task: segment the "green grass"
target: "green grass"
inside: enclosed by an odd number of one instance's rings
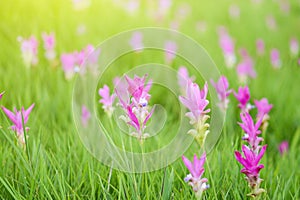
[[[10,109],[23,106],[28,107],[33,101],[36,105],[31,114],[28,125],[30,127],[27,152],[17,145],[14,133],[9,130],[10,123],[3,114],[0,114],[0,123],[2,127],[0,131],[0,199],[194,199],[192,188],[182,181],[188,172],[180,158],[171,165],[158,171],[140,174],[124,173],[103,165],[88,152],[80,141],[72,117],[72,95],[73,81],[66,81],[59,65],[53,68],[43,57],[42,44],[39,45],[39,65],[27,70],[22,61],[18,42],[16,38],[20,35],[26,38],[32,34],[38,37],[41,44],[41,32],[46,31],[54,31],[57,39],[57,54],[81,49],[89,43],[96,45],[113,35],[126,30],[146,26],[169,27],[170,22],[176,15],[176,10],[184,1],[174,1],[174,5],[165,20],[159,23],[146,16],[146,3],[142,2],[142,8],[135,16],[131,16],[108,0],[98,1],[94,0],[91,7],[83,11],[73,11],[69,1],[30,1],[15,0],[0,2],[0,91],[7,91],[0,104]],[[289,39],[293,36],[299,37],[300,30],[298,13],[300,9],[299,1],[291,1],[291,12],[288,16],[281,13],[278,4],[273,1],[266,1],[259,5],[254,5],[248,1],[221,1],[217,3],[213,1],[189,1],[192,10],[180,27],[180,31],[191,37],[204,46],[222,73],[229,78],[230,86],[236,90],[239,85],[235,71],[225,68],[221,51],[219,47],[216,30],[219,25],[225,25],[235,39],[237,48],[246,47],[255,59],[255,67],[259,77],[249,82],[252,100],[267,97],[274,107],[270,114],[270,120],[265,140],[268,145],[267,153],[262,161],[266,167],[260,172],[263,179],[262,187],[268,192],[262,195],[262,199],[300,199],[300,174],[299,170],[300,158],[299,150],[300,140],[300,97],[299,93],[300,71],[296,58],[292,58],[289,53]],[[237,102],[232,96],[222,135],[214,149],[208,154],[204,176],[209,179],[210,189],[204,193],[204,199],[247,199],[246,194],[250,192],[243,175],[238,171],[242,168],[234,158],[234,151],[240,149],[242,132],[236,122],[240,120],[238,115]],[[150,62],[163,62],[162,55],[156,52],[150,56],[140,57],[131,56],[136,59],[121,58],[115,65],[124,65],[124,71],[139,64]],[[274,47],[279,48],[283,64],[282,69],[274,70],[269,61],[269,50]],[[255,56],[255,41],[259,36],[266,41],[266,55],[259,57]],[[228,15],[228,8],[232,2],[241,7],[241,19],[231,20]],[[265,17],[271,13],[278,22],[278,31],[270,31],[265,26]],[[290,144],[289,153],[283,157],[278,154],[277,146],[283,140],[288,140]],[[206,21],[208,30],[204,33],[200,33],[195,30],[195,23],[200,20]],[[86,24],[87,33],[78,37],[76,30],[79,24]],[[169,99],[163,99],[158,92],[153,95],[154,101],[159,99],[167,105]],[[184,62],[176,59],[172,66],[177,69]],[[195,148],[195,144],[186,154],[191,158]],[[108,73],[121,73],[112,67]],[[171,131],[173,125],[171,120],[166,125]],[[201,81],[201,77],[197,76],[197,81]],[[165,107],[170,110],[172,105]]]

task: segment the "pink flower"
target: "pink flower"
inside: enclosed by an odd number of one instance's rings
[[[46,52],[45,53],[45,57],[49,60],[54,60],[56,55],[55,48],[54,50],[55,46],[55,38],[54,33],[46,34],[48,33],[42,33],[42,37],[44,44],[44,48]]]
[[[232,91],[233,90],[229,90],[229,85],[228,81],[226,77],[222,75],[216,83],[212,80],[211,79],[211,83],[216,90],[216,91],[218,95],[218,99],[219,97],[220,103],[218,105],[223,111],[227,111],[226,110],[228,106],[229,101],[228,97]]]
[[[73,53],[66,53],[61,55],[61,59],[62,67],[64,71],[66,79],[70,79],[74,76],[75,72],[76,60],[76,58]]]
[[[265,45],[263,40],[261,39],[257,39],[256,44],[256,51],[258,55],[263,55],[265,52]]]
[[[272,66],[275,68],[280,68],[281,66],[280,54],[278,49],[272,49],[270,53],[270,57]]]
[[[91,116],[91,114],[87,107],[84,105],[82,105],[81,114],[81,120],[83,127],[87,127],[89,120]]]
[[[206,32],[207,28],[207,25],[205,21],[198,21],[196,24],[196,30],[202,33]]]
[[[18,37],[18,41],[21,42],[21,49],[23,60],[26,66],[28,67],[32,65],[34,66],[35,65],[38,63],[38,59],[37,55],[38,51],[38,43],[37,39],[33,36],[32,36],[28,39],[23,39],[22,37]]]
[[[237,72],[241,82],[246,82],[247,78],[247,77],[254,78],[256,77],[256,71],[254,70],[253,63],[253,59],[249,56],[247,51],[245,50],[247,49],[241,49],[242,61],[238,64],[237,68]]]
[[[188,174],[184,180],[184,181],[189,183],[193,188],[193,189],[197,196],[201,196],[202,192],[209,188],[209,185],[207,184],[208,180],[206,178],[202,178],[202,176],[205,170],[204,168],[204,164],[206,160],[206,155],[204,152],[200,159],[198,159],[196,154],[194,154],[193,163],[184,156],[182,156],[182,159],[184,164],[187,168],[189,170],[190,174]]]
[[[238,106],[242,111],[243,112],[248,112],[251,108],[252,107],[248,105],[248,103],[250,99],[250,92],[248,86],[244,86],[246,87],[239,87],[238,92],[239,93],[234,92],[234,94],[235,98],[239,101],[239,105]]]
[[[266,23],[267,27],[271,30],[276,30],[277,28],[277,23],[275,19],[272,15],[270,15],[266,17]]]
[[[186,96],[179,96],[179,99],[184,106],[187,107],[190,112],[187,112],[186,115],[190,120],[190,124],[194,126],[194,129],[189,130],[188,133],[195,137],[198,143],[202,146],[204,143],[206,137],[209,132],[208,127],[209,129],[209,124],[205,122],[210,117],[206,114],[210,112],[210,109],[206,109],[206,108],[209,103],[209,101],[205,98],[207,98],[208,86],[206,82],[202,91],[196,83],[189,81],[187,85],[186,94]]]
[[[268,114],[272,108],[274,106],[271,104],[269,104],[267,99],[265,98],[261,99],[260,101],[256,100],[254,100],[255,105],[258,110],[257,117],[258,119],[263,117],[264,115],[268,115]]]
[[[28,121],[29,117],[29,115],[34,107],[34,104],[32,104],[26,111],[23,106],[21,110],[21,111],[14,109],[14,113],[2,106],[2,109],[8,118],[12,121],[14,125],[11,126],[11,129],[16,132],[18,139],[21,145],[24,146],[25,144],[25,138],[24,133],[23,120],[25,126]],[[25,130],[26,132],[30,129],[27,127],[25,127]]]
[[[110,118],[114,110],[113,104],[116,96],[116,94],[114,93],[110,95],[110,90],[108,86],[106,85],[104,85],[104,87],[99,89],[99,91],[98,92],[101,98],[99,101],[103,106],[102,107]]]
[[[287,153],[289,148],[289,144],[288,141],[282,141],[278,147],[278,149],[281,155],[283,155]]]
[[[131,44],[132,50],[133,48],[136,52],[141,51],[142,48],[144,47],[143,42],[143,34],[140,32],[134,32],[129,42],[130,46]]]
[[[95,74],[97,74],[98,60],[99,56],[101,52],[101,49],[97,48],[90,44],[89,44],[80,52],[78,60],[78,64],[82,66],[80,67],[83,68],[82,73],[85,73],[85,70],[88,69]]]
[[[187,86],[188,82],[190,81],[194,81],[195,77],[189,77],[189,74],[187,68],[183,66],[182,66],[180,67],[179,67],[177,75],[178,83],[183,94],[185,93]]]
[[[229,14],[231,18],[239,18],[240,16],[240,10],[239,6],[235,5],[231,5],[229,8]]]
[[[175,42],[171,41],[167,41],[165,44],[165,58],[167,63],[171,63],[174,59],[176,56],[177,48],[177,44]]]
[[[260,148],[259,145],[260,142],[263,141],[263,138],[257,136],[262,133],[261,132],[259,129],[261,125],[262,121],[262,118],[258,119],[258,121],[254,124],[253,120],[250,114],[246,112],[241,114],[240,116],[242,120],[242,123],[238,123],[245,133],[244,137],[242,139],[248,142],[250,146],[250,149],[254,151],[255,153]]]
[[[297,56],[299,52],[299,44],[296,38],[291,38],[290,43],[290,51],[292,56]]]
[[[220,27],[219,30],[219,42],[220,46],[223,51],[224,59],[225,59],[225,63],[227,67],[232,68],[236,62],[235,50],[235,46],[234,42],[230,36],[225,28],[226,27]]]

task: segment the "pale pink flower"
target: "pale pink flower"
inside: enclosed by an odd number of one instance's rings
[[[202,153],[204,154],[198,159],[196,154],[194,154],[194,157],[192,162],[189,160],[184,156],[182,156],[182,159],[185,166],[186,166],[190,173],[184,179],[185,182],[192,186],[193,190],[196,194],[197,197],[201,197],[201,196],[203,192],[204,191],[209,188],[209,185],[207,184],[208,180],[207,178],[202,178],[202,176],[204,172],[205,171],[204,166],[206,159],[206,153]]]
[[[44,44],[44,50],[46,51],[45,54],[46,59],[50,60],[50,61],[55,59],[56,55],[55,48],[54,50],[55,46],[55,38],[54,33],[46,34],[48,33],[42,33],[42,37]]]
[[[134,32],[129,42],[130,46],[131,44],[132,49],[136,51],[136,52],[140,52],[143,47],[144,47],[143,42],[143,34],[140,32]]]
[[[167,63],[171,63],[174,59],[176,56],[177,48],[178,48],[176,43],[173,41],[167,41],[165,44],[165,58]]]
[[[138,0],[130,0],[126,2],[123,8],[125,8],[125,9],[129,14],[133,14],[138,11],[138,10],[140,6],[140,1]]]
[[[235,65],[236,61],[235,49],[235,45],[233,40],[229,34],[228,33],[225,27],[220,27],[218,32],[219,34],[219,42],[220,46],[223,51],[224,59],[225,59],[225,63],[227,67],[231,68]]]
[[[81,120],[83,127],[87,127],[88,125],[89,120],[91,116],[91,114],[87,107],[84,105],[82,105],[81,114]]]
[[[247,82],[245,81],[249,78],[248,77],[252,78],[256,78],[256,72],[253,65],[254,65],[253,60],[249,55],[246,49],[241,49],[240,53],[242,57],[242,58],[241,62],[237,65],[237,73],[239,78],[242,83]]]
[[[273,48],[270,53],[270,57],[271,63],[274,68],[280,68],[282,63],[281,64],[280,54],[278,49],[275,49]]]
[[[202,33],[206,32],[207,28],[207,25],[205,21],[198,21],[196,24],[196,30]]]
[[[266,17],[266,23],[267,27],[271,30],[276,30],[277,28],[277,23],[275,19],[272,15],[270,15]]]
[[[172,22],[171,20],[170,27],[171,29],[175,30],[179,30],[180,25],[179,21],[175,20],[173,20]]]
[[[195,77],[194,76],[190,77],[188,71],[186,67],[182,66],[180,67],[179,67],[177,75],[178,83],[181,90],[181,93],[184,94],[185,94],[188,82],[191,81],[193,82],[195,79]]]
[[[25,147],[25,138],[24,131],[28,132],[27,131],[30,129],[27,127],[23,127],[23,122],[25,126],[26,125],[28,121],[29,117],[29,115],[34,107],[34,104],[32,104],[26,111],[23,106],[20,111],[19,111],[14,108],[14,113],[2,106],[2,109],[6,115],[14,125],[11,126],[11,129],[16,132],[17,137],[19,142],[22,147]]]
[[[232,18],[239,18],[240,16],[240,10],[239,6],[235,5],[231,5],[229,8],[229,16]]]
[[[297,39],[295,38],[291,38],[290,43],[290,51],[292,56],[297,56],[299,52],[299,44]]]
[[[283,141],[279,144],[278,149],[281,155],[283,155],[287,153],[289,149],[289,145],[288,141]]]
[[[113,104],[116,97],[116,93],[110,94],[110,90],[108,86],[106,85],[104,85],[102,89],[101,87],[98,92],[101,98],[99,101],[103,106],[102,107],[108,116],[111,117],[114,110]]]
[[[229,85],[228,81],[226,77],[222,75],[219,79],[218,82],[213,82],[215,81],[211,80],[211,83],[216,90],[218,97],[220,101],[218,104],[218,105],[222,111],[226,111],[228,106],[229,101],[228,97],[232,91],[233,90],[229,89]]]
[[[257,39],[256,42],[256,51],[258,55],[263,55],[265,52],[265,45],[263,40],[261,39]]]
[[[23,39],[22,37],[18,37],[18,41],[21,43],[21,47],[22,57],[25,64],[28,67],[36,65],[38,62],[38,56],[37,58],[38,50],[38,43],[37,39],[33,36],[32,36],[28,39]]]
[[[72,78],[74,75],[76,71],[75,69],[76,63],[76,58],[73,53],[64,53],[63,55],[62,53],[60,60],[61,58],[62,67],[65,74],[65,78],[68,80]]]
[[[280,9],[284,14],[289,14],[290,12],[290,2],[285,0],[281,0],[279,1]]]

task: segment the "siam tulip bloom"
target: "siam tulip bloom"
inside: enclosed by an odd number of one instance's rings
[[[237,69],[237,73],[240,80],[240,82],[245,83],[248,77],[253,78],[257,77],[256,76],[256,71],[254,69],[253,65],[253,60],[249,55],[246,49],[241,49],[240,53],[242,57],[242,61],[238,64]]]
[[[151,79],[146,85],[146,80],[147,74],[142,77],[138,77],[136,74],[133,79],[132,79],[127,76],[125,76],[126,81],[128,86],[126,92],[128,96],[124,95],[124,91],[120,91],[116,86],[116,93],[119,99],[120,104],[123,109],[126,113],[126,116],[120,116],[120,118],[124,120],[127,124],[131,125],[135,130],[135,132],[132,132],[131,135],[137,138],[141,141],[149,136],[149,134],[145,133],[146,124],[151,117],[155,109],[152,109],[149,113],[149,108],[148,104],[150,97],[149,91],[152,85]]]
[[[110,95],[110,90],[108,86],[106,85],[104,85],[104,87],[99,89],[99,91],[98,92],[101,98],[99,101],[103,106],[102,107],[107,115],[110,117],[111,117],[114,110],[113,104],[116,96],[116,94],[114,93]]]
[[[224,27],[220,27],[219,32],[219,42],[220,46],[223,51],[224,59],[225,59],[225,63],[228,68],[232,68],[236,62],[235,47],[233,39],[230,36],[227,31]]]
[[[258,55],[263,55],[265,52],[265,45],[263,40],[261,39],[257,39],[256,42],[256,51]]]
[[[87,127],[89,120],[91,116],[91,114],[87,107],[84,105],[82,105],[81,114],[81,120],[83,127]]]
[[[23,125],[23,121],[25,126],[27,122],[28,122],[29,116],[29,115],[34,107],[34,104],[32,104],[26,111],[23,106],[20,111],[14,109],[14,113],[2,106],[2,109],[8,118],[12,121],[14,125],[11,126],[11,129],[16,132],[17,137],[20,145],[23,147],[25,147],[25,138],[24,131],[26,132],[30,129],[27,127],[25,127],[25,130],[24,129]]]
[[[205,141],[206,137],[209,132],[208,127],[209,129],[209,124],[207,123],[206,122],[209,117],[210,116],[206,114],[210,112],[210,109],[206,109],[206,108],[209,103],[207,99],[208,86],[206,82],[202,91],[196,83],[189,81],[187,85],[186,94],[186,96],[179,96],[179,99],[181,102],[190,112],[187,112],[186,115],[190,120],[190,124],[193,125],[193,129],[189,130],[188,133],[195,137],[196,140],[200,145],[202,147]]]
[[[65,78],[68,80],[70,80],[74,75],[76,71],[77,71],[75,67],[76,63],[76,59],[73,53],[64,53],[66,54],[62,54],[60,60],[61,58],[62,67],[65,74]]]
[[[177,44],[175,42],[171,41],[167,41],[165,44],[165,58],[167,63],[171,63],[174,59],[176,56],[177,48]]]
[[[262,118],[261,118],[254,124],[253,120],[250,114],[246,112],[241,114],[240,116],[242,120],[242,123],[238,123],[245,133],[245,134],[242,139],[248,142],[250,146],[250,148],[253,152],[257,153],[260,148],[259,144],[262,140],[263,142],[263,138],[257,136],[262,133],[261,132],[259,129],[262,123]]]
[[[134,32],[129,42],[129,43],[133,50],[137,51],[135,52],[140,52],[143,47],[144,47],[143,42],[143,34],[140,32]]]
[[[240,10],[239,6],[235,5],[231,5],[229,8],[229,16],[234,19],[236,19],[240,17]]]
[[[265,152],[267,147],[267,145],[262,146],[259,152],[255,153],[250,148],[245,145],[242,146],[242,152],[243,150],[244,158],[239,151],[235,151],[235,156],[238,162],[242,164],[244,167],[241,171],[242,174],[243,172],[246,176],[246,180],[247,180],[252,191],[248,196],[256,197],[260,195],[261,193],[265,192],[265,190],[260,188],[260,184],[263,180],[259,177],[259,173],[262,168],[264,168],[264,165],[259,163]]]
[[[215,83],[212,79],[211,82],[211,83],[216,90],[218,97],[220,101],[218,104],[221,110],[225,112],[227,109],[229,101],[228,97],[232,91],[233,90],[229,90],[229,85],[228,81],[226,77],[222,75],[218,81],[218,82]]]
[[[202,178],[202,176],[205,170],[204,167],[203,167],[206,160],[206,155],[204,152],[200,159],[198,159],[196,153],[194,156],[193,163],[184,156],[182,156],[182,161],[183,159],[184,164],[188,169],[190,173],[184,179],[185,182],[189,182],[187,183],[192,186],[194,191],[195,192],[197,197],[201,197],[203,192],[204,191],[209,188],[209,185],[207,183],[208,180],[206,178]]]
[[[188,82],[190,81],[194,81],[195,79],[195,77],[194,76],[190,77],[189,78],[189,74],[187,68],[183,66],[182,66],[180,67],[179,67],[177,75],[178,83],[180,87],[182,95],[183,94],[185,94]]]
[[[81,52],[79,55],[79,60],[78,64],[83,66],[81,67],[85,69],[84,70],[87,68],[95,74],[97,74],[98,59],[101,52],[101,49],[97,48],[90,44],[88,44]]]
[[[255,105],[258,111],[256,119],[258,120],[262,118],[262,129],[263,131],[266,130],[266,129],[268,125],[269,116],[268,114],[272,108],[274,106],[271,104],[269,104],[267,99],[265,98],[264,98],[259,101],[258,100],[254,100]]]
[[[281,66],[280,54],[278,49],[272,49],[270,53],[270,57],[271,63],[274,68],[280,68]]]
[[[250,92],[248,86],[244,86],[246,87],[239,87],[238,92],[239,93],[234,92],[234,94],[235,98],[239,101],[239,105],[238,106],[242,111],[243,112],[249,112],[249,110],[253,107],[248,103],[250,99]]]
[[[296,38],[291,38],[290,43],[290,51],[292,56],[297,56],[299,52],[299,44]]]
[[[46,34],[48,33],[42,33],[42,38],[44,43],[45,55],[46,59],[50,61],[54,60],[56,56],[56,53],[54,47],[55,49],[55,38],[54,33]]]
[[[288,141],[282,141],[278,147],[278,149],[281,155],[285,155],[288,151],[289,147],[289,145]]]
[[[23,39],[22,37],[18,37],[18,40],[21,44],[21,49],[23,60],[26,66],[28,67],[36,65],[38,63],[38,59],[37,55],[38,51],[38,43],[37,39],[33,36],[32,36],[28,39]]]

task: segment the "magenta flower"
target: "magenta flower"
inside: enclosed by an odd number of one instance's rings
[[[268,145],[264,145],[259,152],[255,153],[249,148],[245,145],[242,146],[242,152],[243,150],[244,158],[239,151],[235,151],[235,156],[238,162],[242,164],[244,167],[241,171],[241,173],[243,173],[247,176],[246,180],[248,181],[249,185],[253,192],[249,194],[249,196],[253,196],[255,197],[266,191],[263,189],[259,188],[259,186],[262,181],[259,176],[259,173],[262,168],[264,168],[264,165],[259,163],[265,152]]]
[[[292,56],[297,56],[299,52],[299,44],[297,39],[295,38],[291,38],[290,43],[290,51]]]
[[[258,151],[260,147],[259,144],[262,140],[263,142],[263,138],[257,136],[262,133],[261,132],[259,129],[262,123],[262,118],[258,119],[258,121],[254,124],[253,120],[251,116],[248,112],[244,112],[243,114],[242,112],[240,116],[242,120],[242,123],[238,123],[245,133],[245,134],[242,139],[248,142],[250,146],[250,149],[256,152]]]
[[[282,141],[278,147],[278,149],[281,155],[283,155],[287,153],[289,148],[289,144],[288,141]]]
[[[190,124],[193,125],[194,129],[189,130],[188,133],[195,137],[196,141],[202,146],[204,143],[206,137],[209,132],[208,127],[209,129],[209,124],[205,122],[210,117],[206,114],[210,112],[210,109],[206,109],[206,108],[209,103],[207,99],[208,86],[206,82],[202,91],[196,83],[189,81],[187,85],[186,94],[186,96],[179,96],[179,99],[181,102],[190,112],[187,112],[186,115],[190,120]]]
[[[28,39],[23,39],[22,37],[18,37],[18,41],[21,42],[21,47],[22,57],[25,64],[28,67],[36,65],[38,63],[38,59],[37,55],[38,51],[38,43],[37,39],[33,36],[32,36]]]
[[[81,114],[81,120],[83,127],[87,127],[88,125],[89,120],[91,116],[91,114],[87,107],[84,105],[82,105]]]
[[[189,77],[189,74],[187,68],[183,66],[182,66],[180,67],[179,67],[177,75],[178,83],[180,87],[182,95],[183,93],[184,95],[187,87],[188,82],[190,81],[194,81],[195,79],[195,77]]]
[[[220,46],[223,51],[224,59],[225,59],[225,63],[228,68],[232,68],[235,65],[236,61],[235,49],[235,45],[233,40],[225,28],[226,27],[220,27],[219,30],[219,42]]]
[[[102,89],[101,87],[98,92],[101,98],[99,101],[103,106],[102,107],[108,116],[111,117],[114,110],[113,104],[116,96],[116,94],[114,93],[110,95],[110,90],[108,86],[106,85],[104,85]]]
[[[257,116],[258,120],[260,118],[262,118],[267,115],[268,115],[268,114],[272,108],[274,106],[271,104],[269,104],[267,99],[265,98],[261,99],[260,101],[256,100],[254,100],[255,105],[258,111]]]
[[[17,137],[20,144],[21,145],[24,147],[25,145],[25,139],[24,132],[25,130],[26,132],[30,129],[27,127],[26,126],[24,131],[23,120],[25,126],[28,121],[29,117],[29,115],[34,107],[34,104],[32,104],[26,111],[23,106],[20,111],[14,109],[14,113],[2,106],[2,109],[6,115],[11,121],[14,125],[11,126],[11,129],[16,132]]]
[[[228,97],[232,91],[233,90],[229,90],[229,85],[228,81],[226,77],[222,75],[216,83],[212,80],[211,79],[211,83],[216,90],[218,97],[220,101],[218,104],[218,105],[222,111],[226,111],[228,106],[229,101]]]
[[[239,93],[234,92],[234,94],[235,98],[239,101],[239,105],[238,106],[242,111],[243,112],[247,112],[251,109],[251,105],[249,104],[248,103],[250,99],[250,92],[248,86],[244,86],[246,87],[239,87],[238,92]]]
[[[176,43],[172,41],[167,41],[165,44],[165,58],[167,63],[171,63],[174,59],[176,56],[177,48],[178,48]]]
[[[280,54],[278,49],[272,49],[270,53],[270,57],[272,66],[275,68],[280,68],[281,66]]]
[[[42,33],[42,38],[44,43],[45,55],[46,59],[50,60],[50,61],[55,59],[56,55],[55,48],[54,50],[55,46],[55,38],[54,33],[46,34],[48,33]]]
[[[263,55],[265,52],[265,45],[263,40],[261,39],[257,39],[256,44],[256,51],[258,55]]]
[[[143,42],[143,34],[140,32],[134,32],[129,42],[129,43],[132,48],[133,49],[137,52],[142,51],[140,50],[144,47]]]
[[[196,154],[194,155],[193,162],[192,162],[189,160],[184,156],[182,156],[182,159],[185,166],[186,166],[190,173],[184,179],[184,181],[189,183],[193,188],[194,192],[195,192],[197,197],[201,197],[201,196],[203,192],[204,191],[209,188],[209,185],[207,184],[208,180],[206,178],[202,178],[202,176],[205,170],[204,168],[204,164],[206,160],[206,155],[204,152],[200,159],[198,159]]]

